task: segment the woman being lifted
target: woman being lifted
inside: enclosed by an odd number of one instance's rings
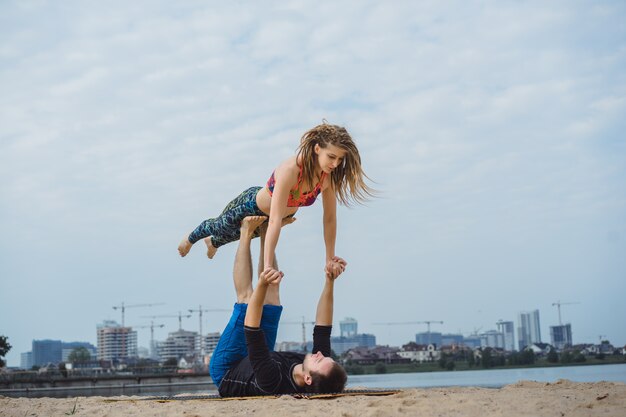
[[[362,168],[359,152],[350,135],[344,127],[323,123],[306,132],[303,136],[296,155],[282,162],[272,174],[265,187],[255,186],[246,190],[228,204],[224,210],[218,217],[205,220],[180,242],[178,249],[180,255],[184,257],[196,242],[203,238],[207,248],[207,257],[212,258],[220,246],[239,239],[241,221],[248,216],[269,216],[269,222],[266,234],[264,263],[266,270],[275,268],[273,262],[274,254],[279,238],[282,224],[294,221],[294,215],[300,207],[312,205],[321,192],[323,209],[324,238],[326,250],[326,268],[338,268],[340,259],[335,256],[336,226],[336,211],[337,201],[344,205],[348,206],[353,202],[361,203],[373,195],[373,191],[364,181],[365,175]]]

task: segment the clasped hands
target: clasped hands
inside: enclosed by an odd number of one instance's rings
[[[340,257],[334,256],[326,262],[324,270],[327,279],[333,280],[337,278],[340,274],[344,272],[347,265],[346,261]],[[272,267],[267,267],[260,275],[259,280],[259,284],[268,285],[275,285],[279,284],[284,276],[283,272],[277,270]]]
[[[327,261],[324,269],[327,279],[335,280],[340,274],[344,272],[347,265],[347,262],[342,258],[337,256],[333,256],[330,260]]]

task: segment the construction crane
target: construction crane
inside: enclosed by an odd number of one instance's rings
[[[430,339],[431,333],[431,324],[442,324],[445,322],[441,321],[427,320],[425,321],[419,321],[401,322],[397,322],[375,323],[372,324],[376,325],[402,325],[423,324],[427,324],[428,342],[429,345],[431,341]]]
[[[182,317],[189,318],[193,315],[190,314],[186,315],[184,315],[179,311],[180,312],[176,315],[161,315],[147,316],[143,316],[141,317],[154,319],[155,318],[175,318],[175,317],[179,319],[179,331],[182,330]]]
[[[125,309],[128,308],[144,307],[148,307],[166,304],[164,303],[151,303],[145,304],[125,305],[123,301],[120,305],[111,307],[115,310],[119,309],[121,310],[122,320],[122,327],[125,327]]]
[[[163,328],[165,324],[156,324],[156,326],[152,320],[150,325],[145,325],[129,326],[132,328],[150,328],[151,332],[150,345],[151,352],[150,352],[152,357],[154,357],[155,356],[153,351],[154,349],[154,329],[155,327],[159,328]]]
[[[203,312],[226,312],[231,310],[225,309],[202,309],[201,305],[200,304],[198,309],[189,309],[188,311],[191,313],[199,313],[199,328],[200,342],[200,346],[201,356],[204,357],[205,352],[203,332],[202,331],[202,320]]]
[[[302,319],[300,322],[294,321],[288,322],[281,322],[281,326],[283,324],[294,324],[301,325],[302,333],[302,350],[306,352],[306,324],[316,325],[314,321],[306,321],[305,317],[303,316],[302,315]]]
[[[481,331],[483,327],[481,326],[477,327],[474,327],[472,333],[468,334],[471,336],[478,336],[479,332]]]
[[[558,312],[559,322],[559,326],[563,325],[562,324],[561,315],[561,305],[566,305],[581,304],[578,302],[564,302],[558,301],[553,303],[552,302],[552,306],[557,306]]]

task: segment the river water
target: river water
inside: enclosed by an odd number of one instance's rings
[[[590,382],[609,381],[626,383],[626,364],[613,364],[609,365],[593,365],[541,368],[504,369],[408,373],[365,375],[349,375],[347,389],[366,388],[387,388],[391,389],[460,386],[467,386],[497,388],[523,380],[529,380],[543,382],[554,382],[560,379],[566,379],[577,382]]]

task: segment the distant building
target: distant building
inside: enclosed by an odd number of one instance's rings
[[[523,350],[525,347],[534,343],[541,343],[540,325],[539,310],[534,310],[530,312],[520,312],[518,318],[518,341],[519,351]]]
[[[428,345],[419,345],[415,346],[415,351],[414,349],[406,350],[401,350],[397,353],[400,357],[404,358],[409,359],[413,362],[431,362],[439,360],[441,356],[441,351],[436,349],[435,345],[432,344]]]
[[[340,322],[340,337],[351,337],[357,335],[358,331],[358,324],[357,320],[353,318],[348,317],[341,321]]]
[[[177,364],[178,368],[178,372],[180,372],[180,370],[188,370],[192,368],[195,362],[194,357],[192,356],[183,356],[183,357],[179,359]]]
[[[206,355],[210,355],[214,351],[221,336],[221,332],[211,332],[213,333],[209,333],[204,336],[204,341],[205,353]]]
[[[345,352],[351,349],[358,347],[364,347],[368,348],[376,346],[376,337],[371,334],[356,334],[349,337],[331,337],[331,348],[337,355],[341,355]]]
[[[605,354],[611,354],[615,351],[615,347],[608,341],[603,341],[599,344],[591,344],[585,349],[581,351],[584,354],[590,355]]]
[[[178,362],[180,358],[196,355],[198,352],[199,337],[197,332],[182,330],[183,329],[169,333],[168,338],[159,344],[158,348],[159,360],[164,361],[171,358],[175,358]]]
[[[471,335],[467,337],[464,337],[463,342],[464,346],[469,348],[474,349],[481,347],[481,338],[477,335]]]
[[[340,332],[341,336],[337,337],[331,337],[331,347],[335,354],[340,355],[353,348],[360,347],[372,347],[376,346],[376,337],[371,334],[358,334],[358,323],[356,319],[347,316],[344,320],[340,321]],[[312,348],[312,342],[308,341],[306,345],[305,351],[310,352]],[[296,350],[301,351],[302,347]]]
[[[369,365],[377,363],[395,364],[400,363],[409,363],[410,359],[399,356],[399,348],[384,346],[375,346],[370,348],[362,347],[356,347],[349,350],[345,353],[345,360],[357,365]]]
[[[30,351],[28,352],[21,353],[21,357],[20,366],[21,369],[30,370],[33,366],[33,359],[32,352]]]
[[[495,330],[489,330],[479,335],[480,341],[480,347],[484,348],[487,347],[504,349],[504,336],[502,333]]]
[[[42,366],[50,363],[57,364],[62,361],[62,341],[58,340],[51,340],[48,339],[44,340],[32,340],[32,362],[33,366]]]
[[[527,348],[524,349],[531,351],[537,355],[539,355],[544,356],[548,354],[553,347],[552,345],[546,343],[538,342],[537,343],[533,343],[525,347]]]
[[[443,334],[441,338],[441,341],[440,346],[459,346],[463,345],[464,338],[462,334]]]
[[[62,342],[62,362],[69,362],[69,356],[73,350],[81,347],[85,348],[90,353],[91,359],[95,359],[97,356],[97,348],[90,343],[86,342]]]
[[[442,346],[442,333],[438,332],[423,332],[421,333],[417,333],[415,337],[415,342],[419,345],[423,345],[434,344],[437,346]]]
[[[572,339],[571,324],[564,324],[566,325],[550,326],[550,331],[551,343],[557,350],[561,350],[566,349],[572,346]]]
[[[503,345],[505,351],[515,351],[514,331],[515,332],[514,321],[497,321],[498,330],[503,334],[504,338],[504,347]]]
[[[97,360],[126,360],[137,356],[137,332],[133,331],[131,327],[122,327],[114,321],[108,320],[97,326]]]
[[[614,346],[608,341],[602,341],[599,346],[599,349],[600,353],[607,354],[612,354],[615,350]]]
[[[68,358],[70,354],[75,348],[84,347],[88,350],[91,356],[95,359],[96,353],[96,347],[87,342],[65,342],[58,340],[33,340],[32,345],[32,351],[23,353],[21,359],[21,368],[26,369],[30,369],[34,366],[41,366],[49,364],[58,364],[62,362],[68,362]]]

